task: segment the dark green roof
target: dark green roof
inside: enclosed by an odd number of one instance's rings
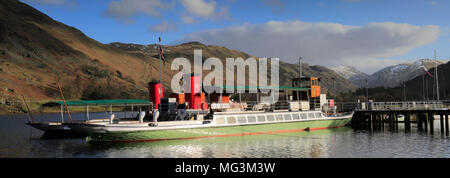
[[[123,105],[142,104],[150,104],[151,102],[147,100],[135,99],[118,99],[114,100],[92,100],[72,101],[66,101],[66,104],[69,106],[83,106],[90,105],[88,106],[97,105]],[[53,102],[45,103],[44,106],[64,105],[64,102],[62,101],[57,101]]]

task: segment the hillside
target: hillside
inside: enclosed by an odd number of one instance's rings
[[[158,51],[151,45],[136,45],[116,43],[110,44],[103,44],[90,38],[75,28],[56,21],[35,9],[17,0],[0,1],[0,41],[0,76],[1,104],[14,105],[10,103],[20,103],[19,99],[21,94],[30,100],[52,100],[60,98],[55,81],[58,77],[62,84],[65,97],[69,99],[101,99],[124,98],[147,98],[146,83],[152,79],[159,79],[159,72]],[[166,90],[170,89],[170,81],[173,75],[179,71],[170,71],[170,61],[177,57],[185,57],[193,60],[193,49],[203,49],[203,58],[215,57],[222,59],[229,57],[238,57],[247,58],[251,56],[241,51],[232,50],[218,46],[208,46],[195,42],[171,46],[164,46],[166,58],[169,62],[162,67],[164,86]],[[319,66],[311,66],[304,64],[303,74],[322,77],[322,84],[325,89],[332,86],[332,77],[336,80],[336,90],[340,92],[354,91],[357,87],[327,68]],[[290,80],[297,75],[297,65],[280,62],[281,85],[291,86]]]
[[[234,58],[241,57],[244,59],[251,57],[258,59],[258,57],[252,56],[244,52],[228,49],[224,47],[211,45],[205,45],[198,42],[190,42],[172,46],[163,46],[164,51],[166,58],[170,61],[177,57],[184,57],[192,61],[194,57],[192,52],[196,49],[202,49],[203,60],[211,57],[215,57],[221,60],[225,66],[225,58]],[[324,88],[324,93],[326,93],[328,88],[334,91],[331,93],[354,91],[357,87],[353,84],[333,71],[325,67],[316,65],[315,66],[311,66],[306,63],[302,63],[302,67],[303,75],[308,76],[314,76],[321,77],[321,84]],[[127,51],[131,54],[145,58],[154,57],[158,57],[158,50],[155,44],[148,45],[130,44],[120,43],[111,43],[110,45]],[[292,64],[280,61],[280,85],[285,86],[292,86],[291,79],[298,77],[298,64]],[[152,76],[157,79],[159,75],[158,71],[154,71]],[[151,64],[155,66],[159,66],[159,64]],[[334,82],[335,88],[333,89],[333,78]],[[207,71],[203,74],[206,75]]]
[[[78,30],[74,28],[55,21],[46,15],[23,3],[13,0],[0,1],[0,46],[0,84],[2,92],[2,100],[13,100],[21,95],[32,100],[48,100],[59,98],[55,83],[57,75],[63,86],[66,97],[74,99],[79,98],[95,98],[112,97],[116,98],[139,97],[146,96],[145,83],[138,71],[144,70],[142,63],[148,63],[153,59],[144,59],[131,55],[124,51],[98,42],[88,37]]]
[[[330,68],[340,75],[345,78],[349,80],[356,85],[363,88],[367,85],[365,82],[367,79],[369,88],[382,87],[396,87],[400,85],[404,82],[412,79],[425,73],[422,69],[418,68],[423,65],[428,69],[435,67],[435,61],[430,59],[421,59],[416,61],[408,63],[404,63],[396,65],[383,68],[371,75],[365,74],[350,66],[341,66]],[[436,62],[440,65],[444,64],[449,60],[439,60]]]
[[[405,96],[407,101],[437,100],[436,90],[434,86],[434,78],[431,77],[425,74],[421,75],[417,76],[410,80],[406,81],[404,87],[403,85],[389,88],[381,87],[369,88],[368,92],[369,94],[369,99],[376,101],[403,101]],[[450,62],[438,66],[438,72],[440,100],[450,100]],[[366,90],[365,88],[361,88],[350,94],[344,94],[339,97],[340,100],[349,101],[354,102],[356,97],[365,100]],[[434,76],[435,68],[427,70]]]
[[[358,70],[352,66],[344,65],[345,66],[340,66],[329,68],[341,76],[348,80],[354,84],[359,87],[364,86],[365,86],[365,80],[370,78],[371,76]]]

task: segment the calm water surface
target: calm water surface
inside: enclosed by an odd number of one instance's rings
[[[115,157],[150,158],[155,157],[159,158],[166,157],[177,158],[182,157],[195,158],[199,157],[238,158],[249,157],[264,158],[268,157],[287,158],[356,158],[383,158],[390,157],[413,158],[417,157],[424,158],[432,157],[443,158],[450,158],[450,137],[441,135],[439,129],[439,121],[435,121],[435,134],[417,132],[414,124],[411,133],[405,133],[401,124],[398,132],[382,131],[375,132],[363,131],[356,131],[348,127],[307,132],[289,133],[231,137],[164,141],[141,143],[111,144],[87,144],[84,138],[58,139],[48,139],[42,138],[43,132],[32,128],[26,125],[27,115],[0,115],[0,157],[36,157],[40,158],[55,157],[69,157],[94,158]],[[34,116],[36,120],[55,121],[60,121],[60,114],[38,114]],[[72,114],[73,119],[84,119],[84,114]],[[91,118],[104,116],[106,113],[95,113]],[[123,113],[115,113],[119,115]]]

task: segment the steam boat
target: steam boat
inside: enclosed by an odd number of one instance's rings
[[[250,94],[230,94],[221,92],[206,94],[201,90],[208,86],[201,86],[200,76],[193,74],[188,74],[182,77],[187,83],[185,90],[189,93],[172,93],[169,98],[163,98],[163,88],[161,82],[149,82],[149,99],[153,104],[146,112],[142,111],[135,120],[125,120],[115,119],[113,115],[107,122],[83,122],[71,123],[67,125],[74,132],[88,136],[87,142],[140,142],[166,140],[204,138],[278,133],[308,131],[323,129],[342,127],[351,121],[353,113],[341,114],[336,113],[333,100],[327,100],[325,94],[320,94],[320,78],[306,77],[301,77],[294,79],[291,87],[278,87],[280,93],[280,99],[272,104],[261,102],[262,89],[274,91],[272,87],[256,87],[258,92]],[[238,86],[233,89],[238,88],[248,90],[254,86]],[[224,90],[230,86],[215,86],[212,88]],[[246,101],[242,102],[241,95],[245,95]],[[257,101],[248,101],[250,97]]]

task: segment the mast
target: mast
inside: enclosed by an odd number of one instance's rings
[[[162,56],[161,51],[161,37],[159,37],[159,45],[160,49],[159,53],[160,53],[159,57],[160,63],[160,80],[159,80],[162,84],[162,69],[163,71],[162,64],[162,58],[161,54]]]
[[[436,53],[436,49],[434,50],[435,66],[435,77],[436,87],[437,101],[439,101],[440,100],[439,95],[439,82],[438,77],[438,73],[437,69],[438,71],[437,58]]]
[[[300,87],[302,87],[302,83],[301,80],[302,76],[301,61],[302,57],[299,57],[299,79]]]
[[[58,77],[56,77],[56,81],[61,95],[62,100],[63,98],[64,105],[66,109],[67,113],[69,117],[70,122],[72,122],[71,116],[69,110],[69,108],[68,107],[62,91],[61,86],[59,82]]]

